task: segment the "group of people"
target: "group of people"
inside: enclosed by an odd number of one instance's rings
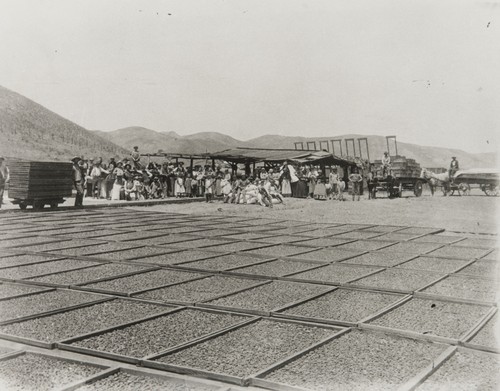
[[[215,170],[209,165],[186,168],[182,162],[176,163],[166,162],[162,164],[151,162],[144,166],[137,161],[125,159],[121,161],[116,161],[112,158],[105,164],[101,158],[86,161],[77,156],[72,159],[73,165],[73,180],[78,193],[82,200],[84,196],[112,200],[131,200],[160,199],[170,197],[206,197],[207,203],[211,201],[214,194],[222,197],[222,180],[228,176],[227,169],[224,173],[219,167]]]
[[[205,197],[206,202],[211,202],[215,197],[222,198],[223,202],[241,204],[258,204],[270,207],[274,204],[284,202],[284,197],[311,198],[322,200],[344,200],[344,193],[348,181],[353,200],[360,200],[360,196],[363,192],[363,183],[367,185],[368,199],[375,198],[377,177],[369,168],[366,170],[352,165],[345,174],[345,167],[330,167],[326,175],[319,166],[309,165],[298,165],[288,160],[279,165],[261,167],[251,173],[248,166],[244,174],[236,174],[221,166],[201,165],[186,168],[183,163],[166,161],[161,164],[149,161],[142,165],[138,148],[134,147],[130,157],[119,162],[112,158],[105,164],[102,158],[85,160],[79,157],[73,158],[74,180],[77,195],[76,206],[82,205],[83,196],[113,200],[131,200],[160,199],[170,197]],[[382,177],[391,177],[391,159],[386,151],[382,159]],[[458,171],[458,162],[453,158],[450,168],[450,173]]]
[[[222,198],[223,202],[239,204],[258,204],[270,207],[277,203],[283,203],[285,197],[290,197],[343,200],[344,182],[336,167],[332,167],[330,174],[325,177],[320,168],[308,165],[300,166],[287,162],[281,165],[263,167],[246,174],[237,174],[222,166],[200,165],[185,168],[183,162],[172,162],[166,161],[161,164],[149,161],[143,165],[137,147],[135,147],[129,158],[117,161],[113,157],[106,162],[101,158],[85,160],[78,156],[73,158],[73,180],[77,195],[74,206],[81,206],[85,197],[99,198],[111,200],[131,200],[160,199],[170,197],[204,197],[207,202],[212,202],[215,196]]]
[[[76,192],[75,206],[82,206],[84,196],[112,200],[131,200],[160,199],[170,197],[205,197],[206,202],[211,202],[215,197],[222,198],[224,203],[247,204],[258,204],[270,207],[277,203],[283,203],[285,197],[310,198],[321,200],[344,200],[346,185],[345,179],[348,179],[353,200],[360,200],[360,196],[363,192],[363,183],[367,183],[368,199],[375,198],[377,178],[369,169],[366,176],[358,167],[351,167],[348,174],[344,174],[344,167],[330,167],[328,174],[323,173],[320,167],[309,165],[297,165],[287,160],[281,165],[261,167],[254,172],[243,174],[230,174],[229,169],[207,165],[200,165],[185,168],[183,162],[170,162],[142,164],[138,147],[134,147],[130,157],[119,161],[112,158],[105,163],[102,158],[85,160],[80,157],[73,157],[73,181]],[[2,157],[0,157],[0,208],[6,183],[9,179],[9,170]],[[391,176],[391,159],[386,151],[382,159],[382,176]],[[450,178],[459,170],[459,162],[453,157],[448,171]]]

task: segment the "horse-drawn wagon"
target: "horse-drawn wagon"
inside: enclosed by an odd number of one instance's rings
[[[377,192],[385,192],[389,198],[394,198],[402,196],[403,191],[411,191],[417,197],[422,196],[423,184],[426,183],[426,179],[420,176],[421,169],[419,164],[413,159],[398,155],[391,157],[391,164],[389,168],[384,169],[381,162],[376,160],[373,164],[373,172],[375,177],[374,182],[375,190],[373,196],[375,197]]]
[[[441,187],[444,195],[453,195],[456,193],[459,195],[470,195],[472,189],[477,188],[484,192],[487,196],[498,196],[500,192],[499,188],[500,184],[500,170],[496,169],[471,169],[458,171],[451,179],[448,172],[437,174],[423,168],[422,173],[422,177]]]
[[[471,169],[457,172],[453,179],[454,184],[466,195],[469,195],[471,188],[476,186],[488,196],[498,196],[500,193],[499,189],[500,183],[500,170],[492,169]]]
[[[397,177],[395,176],[389,175],[384,178],[380,177],[376,179],[375,184],[375,191],[374,198],[376,197],[375,194],[379,192],[385,192],[389,198],[396,198],[402,196],[403,191],[411,191],[417,197],[421,197],[423,189],[423,184],[427,182],[425,179],[417,177],[411,177],[401,176]]]

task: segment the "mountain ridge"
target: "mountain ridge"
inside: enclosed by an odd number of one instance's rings
[[[68,160],[76,155],[89,157],[108,156],[116,156],[128,153],[125,149],[76,124],[45,107],[19,94],[4,87],[0,86],[0,154],[6,157],[39,160]]]
[[[320,141],[338,139],[367,137],[369,145],[370,160],[379,159],[387,148],[384,136],[353,134],[335,135],[324,137],[285,136],[268,134],[244,141],[238,140],[228,135],[212,131],[203,131],[183,136],[171,130],[158,131],[140,126],[133,126],[106,132],[97,130],[91,131],[84,128],[20,94],[0,86],[0,156],[38,160],[68,160],[74,156],[97,157],[102,156],[105,160],[111,157],[123,158],[130,155],[131,148],[137,144],[141,153],[168,153],[199,154],[209,152],[215,152],[240,147],[293,149],[296,142],[303,142],[307,149],[307,142],[315,141],[318,149]],[[493,153],[474,154],[450,148],[424,146],[402,142],[398,142],[398,154],[413,158],[424,167],[447,167],[452,156],[457,156],[462,168],[496,167],[497,154]],[[341,155],[337,147],[334,154]],[[356,144],[356,155],[360,154]],[[345,154],[345,142],[343,142],[343,151]],[[331,143],[327,144],[331,152]]]
[[[111,133],[102,132],[103,137],[108,136],[110,140],[127,148],[132,148],[132,141],[142,140],[143,146],[139,146],[142,153],[153,153],[162,152],[192,154],[199,154],[207,152],[218,152],[239,147],[295,149],[295,142],[304,142],[304,149],[307,149],[307,142],[316,142],[317,149],[319,149],[319,141],[328,141],[329,152],[333,149],[330,140],[342,140],[342,152],[346,155],[345,139],[355,138],[355,154],[359,157],[359,149],[357,138],[368,138],[370,160],[380,159],[387,149],[385,136],[356,134],[352,133],[327,137],[307,137],[299,136],[265,135],[244,141],[238,140],[218,132],[200,132],[182,136],[175,140],[170,139],[164,147],[154,144],[155,149],[148,149],[149,144],[146,133],[138,134],[131,140],[126,140],[123,133],[118,130]],[[439,147],[425,146],[397,141],[398,154],[414,159],[424,167],[436,168],[441,167],[448,167],[451,156],[456,156],[464,168],[481,167],[496,167],[497,154],[491,153],[472,154],[458,149]],[[366,158],[366,151],[362,143],[362,155]],[[336,145],[335,155],[340,155],[340,151]],[[390,154],[394,155],[395,151],[391,144]],[[349,146],[349,154],[353,155],[352,146]],[[165,133],[155,131],[157,135]]]

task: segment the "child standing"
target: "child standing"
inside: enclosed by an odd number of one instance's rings
[[[349,176],[349,180],[352,184],[353,186],[352,193],[353,197],[353,201],[354,201],[356,196],[358,201],[360,200],[360,193],[363,179],[361,175],[360,176],[359,171],[357,167],[354,167],[351,174]]]
[[[331,200],[332,198],[332,187],[331,183],[330,183],[328,178],[326,178],[325,181],[325,186],[326,196],[328,200]]]
[[[184,183],[185,188],[186,196],[191,197],[192,197],[192,183],[193,181],[190,173],[187,173],[186,176]]]
[[[185,193],[184,180],[182,173],[179,172],[175,182],[175,187],[174,192],[175,197],[179,197]]]
[[[222,179],[221,184],[222,189],[223,201],[225,203],[227,203],[231,197],[232,190],[232,186],[230,180],[225,177],[226,178]]]
[[[214,177],[211,173],[206,176],[205,183],[205,192],[206,202],[212,202],[212,199],[214,191],[215,183]]]

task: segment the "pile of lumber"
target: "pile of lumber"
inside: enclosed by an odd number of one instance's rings
[[[411,178],[416,177],[420,177],[421,173],[421,168],[420,164],[413,159],[398,155],[396,156],[391,156],[391,172],[393,177],[406,177]],[[378,177],[382,175],[382,160],[374,160],[374,167]]]
[[[33,199],[49,199],[67,197],[71,196],[72,192],[72,163],[60,162],[37,161],[15,160],[9,160],[8,164],[10,172],[9,198],[26,200]]]

